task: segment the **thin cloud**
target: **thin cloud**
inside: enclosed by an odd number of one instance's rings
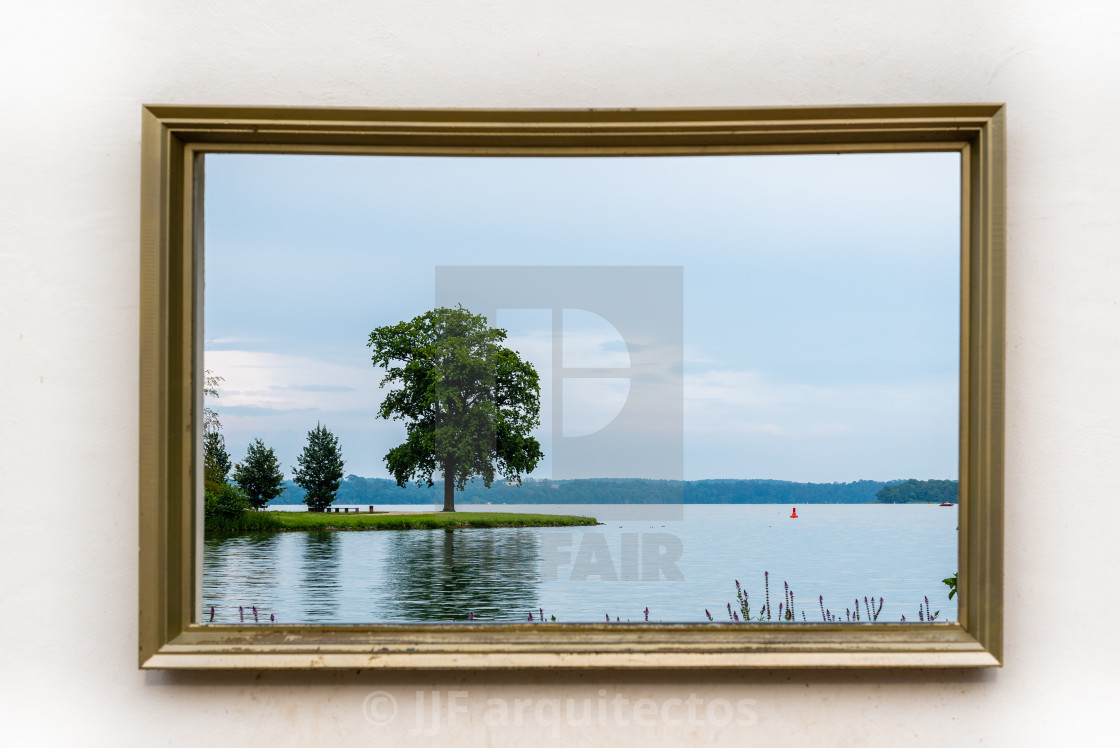
[[[352,386],[338,385],[326,385],[309,384],[305,385],[292,385],[284,386],[274,385],[271,389],[293,390],[303,392],[357,392],[358,388]]]
[[[220,410],[220,416],[263,417],[273,417],[298,413],[308,413],[315,412],[315,408],[277,408],[265,406],[245,405],[238,406],[223,406]]]

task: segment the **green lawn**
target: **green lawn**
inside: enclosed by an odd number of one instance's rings
[[[251,512],[258,521],[243,529],[250,530],[280,531],[291,530],[389,530],[557,526],[592,525],[598,524],[595,518],[581,516],[492,512],[466,512],[389,515],[378,513],[367,513]]]

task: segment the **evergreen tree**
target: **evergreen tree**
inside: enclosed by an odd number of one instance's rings
[[[249,445],[245,459],[234,468],[233,477],[254,509],[261,509],[282,492],[283,475],[273,449],[266,447],[258,437]]]
[[[308,433],[307,443],[302,452],[297,458],[298,466],[292,469],[293,481],[305,491],[304,503],[308,505],[310,511],[322,511],[334,502],[343,476],[344,463],[338,445],[338,439],[324,426],[318,423],[316,428]]]
[[[231,462],[225,446],[224,437],[217,431],[207,431],[204,436],[204,483],[206,491],[214,491],[227,483],[227,477],[231,467]]]

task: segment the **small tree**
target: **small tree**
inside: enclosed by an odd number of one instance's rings
[[[249,445],[245,459],[235,467],[233,477],[254,509],[261,509],[271,501],[282,493],[283,475],[273,449],[266,447],[258,437]]]
[[[218,431],[207,431],[204,436],[204,486],[206,491],[215,491],[227,483],[227,477],[231,467],[229,455],[226,449],[224,437]]]
[[[343,474],[344,463],[338,445],[338,439],[326,428],[318,423],[316,428],[308,433],[307,443],[302,452],[297,458],[298,466],[292,469],[293,479],[296,484],[305,490],[304,503],[308,505],[310,511],[322,511],[334,502]]]
[[[441,472],[444,484],[444,511],[454,512],[454,491],[463,489],[467,480],[479,475],[488,488],[498,472],[510,481],[520,482],[522,472],[530,472],[543,456],[539,443],[530,433],[539,423],[539,380],[537,372],[514,351],[499,345],[506,337],[505,330],[490,328],[485,317],[461,308],[439,308],[408,321],[372,330],[369,340],[374,365],[387,368],[381,386],[392,383],[401,386],[388,392],[380,407],[379,417],[406,420],[407,441],[389,451],[384,461],[400,486],[414,476],[432,486],[434,473]]]
[[[204,379],[204,396],[220,397],[218,387],[224,378],[215,374],[209,370],[206,369]],[[222,428],[217,412],[209,407],[204,407],[204,432],[218,431]]]

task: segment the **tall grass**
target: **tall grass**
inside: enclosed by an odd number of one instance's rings
[[[770,610],[769,573],[764,571],[764,587],[765,603],[752,618],[748,591],[735,579],[737,608],[733,608],[732,603],[727,603],[728,618],[733,622],[769,621],[776,617],[779,622],[799,621],[795,595],[788,582],[784,583],[783,602],[779,602],[776,612]],[[840,616],[839,610],[835,613],[825,606],[823,595],[818,595],[818,605],[822,622],[877,622],[884,604],[884,597],[864,596],[861,603],[859,598],[854,599],[852,608],[845,608],[843,620]],[[940,610],[931,612],[928,597],[924,597],[924,606],[920,603],[918,607],[918,622],[931,623],[939,618]],[[800,610],[800,621],[807,622],[806,611]],[[705,614],[709,621],[715,620],[710,611],[706,609]],[[906,622],[906,617],[902,616],[901,621]]]
[[[247,532],[263,532],[276,531],[284,529],[274,513],[269,512],[248,510],[236,515],[215,514],[205,518],[205,533],[210,534],[238,533]]]

